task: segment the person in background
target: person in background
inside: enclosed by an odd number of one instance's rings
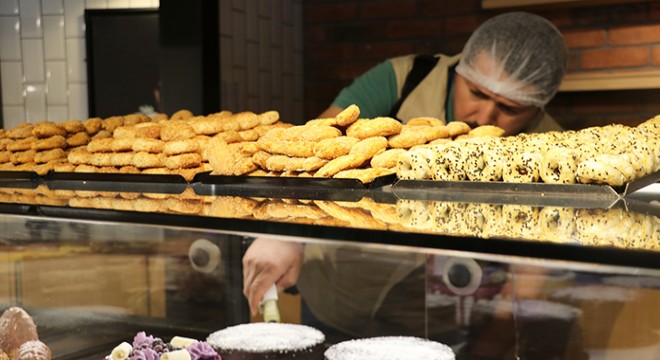
[[[462,53],[454,56],[438,55],[434,56],[410,55],[388,59],[369,70],[340,92],[330,107],[321,114],[319,118],[332,117],[351,104],[358,104],[363,118],[389,116],[405,122],[414,117],[432,116],[449,122],[459,120],[467,123],[473,127],[480,125],[495,125],[505,130],[505,135],[513,135],[522,132],[543,132],[563,129],[542,109],[556,93],[561,83],[567,64],[567,48],[560,32],[552,23],[541,17],[527,12],[511,12],[491,18],[476,29],[465,45]]]
[[[432,57],[411,55],[386,60],[365,73],[341,91],[330,107],[321,114],[320,118],[332,117],[351,104],[359,105],[362,119],[389,115],[405,123],[411,118],[429,116],[451,121],[463,121],[474,127],[481,125],[495,125],[505,130],[506,136],[525,132],[542,132],[562,129],[543,109],[557,92],[567,65],[567,49],[560,31],[546,19],[530,13],[512,12],[493,17],[475,30],[464,47],[462,54],[451,56],[440,55]],[[308,254],[315,254],[316,258],[325,254],[323,249],[308,249],[323,246],[314,244],[305,247],[300,243],[259,238],[252,243],[243,258],[244,292],[253,314],[257,314],[259,303],[266,291],[274,282],[280,290],[296,285]],[[391,274],[382,271],[374,282],[382,280],[386,292],[373,292],[380,303],[387,303],[387,296],[394,296],[395,282],[406,283],[406,276],[420,276],[419,268],[426,261],[422,258],[399,260],[400,265],[384,267],[393,269]],[[361,273],[359,261],[350,261],[356,273]],[[335,248],[333,254],[347,254]],[[379,255],[371,259],[378,262]],[[351,296],[355,293],[345,292]]]

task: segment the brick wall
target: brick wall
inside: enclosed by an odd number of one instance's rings
[[[459,52],[472,31],[483,21],[506,10],[481,10],[481,0],[442,1],[434,0],[370,0],[356,1],[306,0],[303,15],[305,30],[304,46],[305,104],[305,117],[312,118],[325,109],[343,86],[347,85],[357,76],[386,58],[411,53],[442,53],[451,54]],[[634,3],[586,8],[516,8],[544,16],[557,25],[565,36],[570,53],[569,72],[585,72],[660,68],[660,1],[640,1]],[[634,124],[660,112],[658,101],[660,90],[628,90],[624,91],[599,91],[560,93],[547,108],[568,129],[614,122]]]

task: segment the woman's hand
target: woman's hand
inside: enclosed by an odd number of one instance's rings
[[[257,238],[250,246],[242,259],[244,284],[243,293],[246,297],[248,301],[252,315],[256,315],[258,311],[258,307],[265,293],[272,284],[276,284],[279,290],[295,285],[303,262],[303,245],[300,243],[264,238]]]

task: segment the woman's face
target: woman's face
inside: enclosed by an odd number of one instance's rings
[[[472,127],[483,125],[494,125],[504,129],[507,135],[513,135],[518,133],[531,123],[540,110],[539,108],[532,106],[525,106],[496,94],[479,85],[468,80],[459,74],[456,74],[454,85],[454,119],[468,123]]]

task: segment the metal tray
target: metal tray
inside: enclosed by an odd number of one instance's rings
[[[299,177],[225,176],[205,174],[197,174],[193,188],[197,195],[227,195],[243,197],[261,197],[284,198],[342,201],[357,201],[367,194],[370,190],[376,190],[393,183],[396,178],[394,174],[378,178],[366,185],[357,179],[311,178]]]
[[[81,173],[59,172],[50,172],[45,176],[44,181],[50,189],[65,190],[98,191],[123,192],[135,192],[156,193],[179,194],[184,191],[189,184],[183,177],[178,175],[156,174],[132,174],[110,173]]]
[[[0,171],[0,187],[9,188],[22,188],[33,189],[37,187],[41,181],[40,178],[36,172],[28,171]]]
[[[514,204],[538,206],[557,206],[581,208],[609,208],[618,201],[634,192],[660,180],[660,171],[620,187],[613,187],[605,185],[573,184],[517,183],[493,182],[460,181],[400,180],[393,184],[392,191],[399,199],[472,202],[501,204]]]

